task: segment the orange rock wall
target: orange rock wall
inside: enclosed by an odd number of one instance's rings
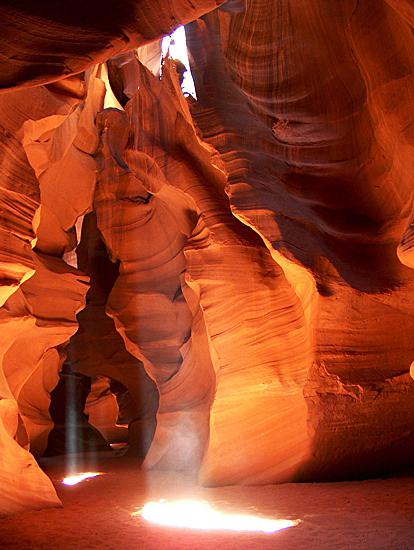
[[[414,382],[408,373],[414,358],[412,227],[413,151],[413,4],[407,0],[314,1],[254,0],[246,6],[232,2],[209,13],[217,4],[208,0],[196,3],[125,3],[125,11],[110,3],[97,9],[92,1],[66,9],[43,1],[28,8],[22,1],[4,6],[0,98],[1,287],[0,412],[1,461],[6,465],[0,480],[0,515],[59,503],[51,486],[33,459],[43,453],[52,424],[49,412],[50,395],[65,357],[75,370],[91,376],[104,375],[123,384],[131,396],[130,448],[145,456],[143,468],[183,469],[196,473],[201,484],[214,485],[360,477],[412,465]],[[165,62],[160,81],[132,53],[110,62],[109,73],[118,101],[117,108],[104,109],[103,71],[96,64],[150,41],[199,16],[185,27],[198,100],[182,96],[173,62]],[[77,249],[77,268],[64,261]],[[8,480],[18,477],[22,490]]]
[[[359,475],[388,468],[396,460],[404,463],[407,449],[412,447],[410,415],[413,386],[408,374],[413,357],[412,292],[412,272],[402,264],[410,265],[410,215],[412,200],[413,125],[411,103],[413,92],[413,33],[405,19],[385,2],[344,2],[339,6],[324,2],[251,2],[245,12],[231,15],[218,10],[187,26],[188,43],[193,60],[198,102],[192,102],[191,111],[203,137],[220,152],[228,177],[227,191],[234,214],[257,231],[269,246],[313,274],[319,293],[313,321],[316,353],[304,390],[309,409],[309,433],[313,433],[312,456],[299,475],[307,479]]]

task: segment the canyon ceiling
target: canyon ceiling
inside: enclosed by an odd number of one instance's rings
[[[45,453],[54,423],[49,408],[62,368],[99,380],[105,377],[128,393],[129,449],[144,459],[142,467],[196,472],[199,483],[210,486],[360,478],[414,465],[414,382],[409,371],[414,358],[414,105],[414,0],[235,0],[224,3],[212,0],[74,0],[70,2],[1,0],[0,69],[0,269],[0,516],[60,504],[52,485],[35,461]],[[160,79],[147,68],[152,43],[184,23],[197,99],[182,95],[175,61],[166,59]],[[115,106],[105,108],[106,82],[111,83]]]

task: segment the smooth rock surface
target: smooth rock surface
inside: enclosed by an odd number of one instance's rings
[[[0,322],[2,327],[0,353],[0,451],[5,473],[0,479],[0,508],[2,515],[59,503],[55,494],[33,459],[43,454],[52,423],[48,407],[62,364],[89,377],[105,377],[130,403],[119,413],[129,420],[129,451],[143,459],[143,468],[191,471],[203,485],[264,484],[286,481],[362,478],[413,465],[414,361],[413,183],[414,166],[414,72],[413,4],[411,0],[277,1],[228,2],[219,10],[214,0],[105,3],[87,2],[65,6],[45,0],[32,4],[18,0],[2,3],[0,126]],[[197,99],[183,97],[177,67],[171,59],[150,71],[142,65],[158,55],[162,35],[187,22],[186,32]]]

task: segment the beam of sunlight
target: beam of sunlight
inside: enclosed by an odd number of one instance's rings
[[[69,476],[64,478],[62,482],[65,485],[69,486],[73,486],[84,480],[102,475],[101,473],[97,472],[84,472],[78,474]]]
[[[163,39],[162,46],[162,56],[165,57],[168,51],[170,57],[180,60],[186,68],[186,71],[183,76],[183,81],[181,87],[184,94],[191,94],[196,100],[196,94],[194,82],[191,74],[189,60],[187,50],[184,26],[180,26],[169,36],[167,36]]]
[[[267,533],[271,533],[297,525],[301,520],[267,519],[256,516],[244,515],[232,515],[214,510],[208,503],[197,501],[184,501],[168,502],[162,499],[158,502],[149,502],[145,504],[141,511],[131,514],[134,515],[139,515],[147,521],[167,526],[194,528],[198,529],[221,530],[248,531],[261,531]]]
[[[66,431],[65,435],[66,443],[66,453],[67,471],[72,477],[77,469],[76,464],[77,460],[76,455],[82,449],[78,449],[77,432],[76,398],[76,381],[74,376],[66,373],[65,377],[66,381]]]

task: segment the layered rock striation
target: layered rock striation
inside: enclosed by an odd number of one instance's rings
[[[163,4],[129,2],[97,8],[92,1],[70,10],[44,2],[29,7],[23,2],[3,3],[5,32],[0,41],[3,54],[0,108],[2,217],[0,227],[1,307],[0,425],[2,462],[0,514],[59,503],[49,482],[33,460],[43,454],[53,423],[49,414],[50,397],[64,360],[73,371],[92,377],[105,377],[129,393],[129,449],[143,460],[142,467],[191,471],[205,485],[356,478],[412,465],[414,383],[409,373],[414,357],[412,228],[413,164],[413,78],[414,50],[412,2],[402,0],[316,1],[255,0],[246,4],[231,0],[218,9],[212,0]],[[159,78],[150,49],[136,53],[136,46],[151,43],[180,23],[191,21],[185,28],[197,98],[183,97],[175,64],[166,59]],[[113,107],[104,108],[104,95],[113,95]],[[141,62],[151,58],[151,73]]]

